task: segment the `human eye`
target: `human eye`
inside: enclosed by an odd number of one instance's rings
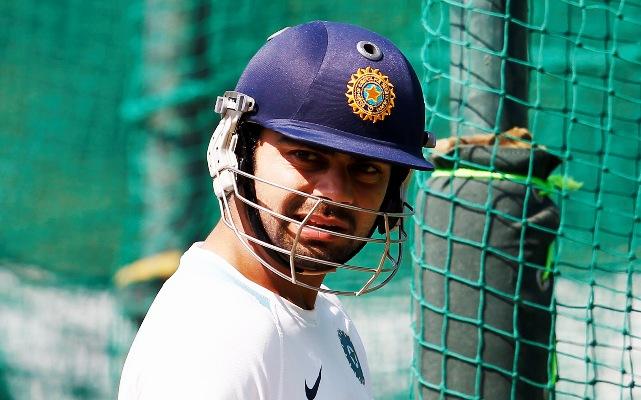
[[[292,156],[298,160],[308,162],[312,162],[320,160],[320,155],[312,151],[307,150],[303,149],[296,149],[291,151]]]
[[[287,152],[288,157],[287,157],[290,164],[297,168],[310,171],[313,170],[317,170],[324,167],[326,164],[326,160],[323,155],[317,152],[307,148],[299,148],[297,147]]]
[[[375,163],[369,162],[359,162],[354,165],[352,169],[356,177],[361,181],[365,183],[375,183],[382,179],[384,174],[383,170],[380,166]]]
[[[364,164],[360,166],[359,165],[359,170],[365,173],[369,174],[373,174],[380,173],[380,169],[376,166],[371,164]]]

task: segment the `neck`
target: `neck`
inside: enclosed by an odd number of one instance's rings
[[[206,239],[203,247],[222,257],[248,279],[280,296],[303,309],[310,310],[314,308],[318,292],[295,284],[277,275],[264,266],[247,250],[233,231],[221,220]],[[290,275],[290,270],[288,266],[284,266],[276,260],[270,259],[265,253],[262,247],[250,242],[250,246],[268,262],[286,275]],[[297,274],[296,279],[312,287],[320,287],[325,275],[302,276]]]

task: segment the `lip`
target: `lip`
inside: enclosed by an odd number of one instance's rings
[[[319,215],[312,215],[300,232],[301,239],[306,239],[318,241],[330,241],[339,239],[339,237],[330,233],[317,230],[313,228],[321,228],[331,232],[346,233],[350,230],[350,224],[335,217],[327,217]],[[296,219],[301,221],[308,215],[306,214],[302,216],[297,214]]]
[[[346,233],[349,229],[349,224],[346,222],[335,217],[327,217],[320,215],[313,215],[306,221],[306,226],[313,226],[324,229],[341,233]],[[305,216],[299,216],[301,221],[305,218],[306,214]]]

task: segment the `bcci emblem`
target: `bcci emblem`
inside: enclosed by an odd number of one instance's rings
[[[343,349],[345,355],[351,367],[360,383],[364,385],[365,381],[363,371],[360,363],[354,346],[349,336],[342,330],[338,330],[338,336]]]
[[[350,80],[347,85],[347,90],[346,95],[348,100],[348,104],[352,107],[354,113],[365,121],[369,120],[375,123],[380,120],[391,114],[395,99],[394,86],[390,83],[389,78],[378,70],[370,67],[359,68],[356,73],[352,75]]]

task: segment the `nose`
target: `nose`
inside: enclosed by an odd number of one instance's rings
[[[340,166],[335,166],[329,168],[319,175],[315,183],[315,187],[312,194],[335,202],[350,205],[352,205],[354,201],[354,190],[349,172],[347,169]]]

